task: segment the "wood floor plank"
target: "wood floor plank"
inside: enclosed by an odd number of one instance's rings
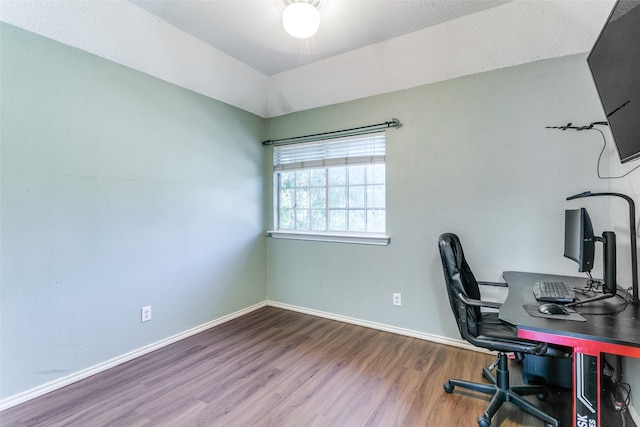
[[[271,307],[266,307],[69,386],[0,413],[0,424],[4,427],[99,426],[261,426],[294,427],[321,426],[473,426],[488,404],[488,396],[457,389],[451,394],[444,393],[442,384],[451,377],[481,381],[481,368],[494,360],[493,356]],[[494,419],[492,427],[544,426],[542,422],[507,404]],[[538,404],[566,421],[571,404],[568,390],[554,389],[551,401]],[[521,382],[521,376],[516,366],[512,365],[513,379]]]

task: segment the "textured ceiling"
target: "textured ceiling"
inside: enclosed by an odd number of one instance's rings
[[[282,27],[281,16],[285,0],[131,0],[131,2],[167,22],[266,75],[272,75],[399,36],[509,2],[507,0],[320,0],[321,25],[318,33],[310,39],[300,40],[289,36]]]
[[[589,52],[616,0],[519,0],[515,1],[449,0],[406,1],[402,0],[311,0],[323,2],[321,31],[307,43],[285,35],[279,19],[283,0],[188,0],[156,1],[140,4],[163,13],[172,23],[136,5],[140,0],[42,1],[0,0],[0,21],[52,39],[263,117],[271,117],[396,91],[473,74],[550,58]]]

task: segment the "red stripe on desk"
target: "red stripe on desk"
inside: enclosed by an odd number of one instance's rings
[[[530,330],[518,329],[518,337],[537,341],[567,346],[571,347],[577,352],[594,356],[599,356],[600,353],[606,353],[631,357],[640,358],[640,347],[629,346],[568,336]]]

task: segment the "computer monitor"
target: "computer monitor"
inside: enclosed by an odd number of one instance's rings
[[[564,256],[578,263],[578,272],[590,272],[593,268],[593,263],[595,255],[596,240],[593,231],[593,225],[591,225],[591,220],[585,208],[573,209],[564,211]]]
[[[595,256],[595,238],[591,221],[589,216],[585,208],[579,208],[581,209],[565,210],[565,227],[564,250],[564,256],[578,263],[578,272],[589,272],[592,270]]]
[[[567,305],[576,305],[591,301],[612,297],[617,293],[616,272],[616,243],[615,232],[605,231],[602,236],[595,236],[590,218],[585,208],[565,211],[565,229],[564,256],[578,263],[578,271],[590,273],[593,267],[595,252],[595,242],[603,242],[603,294],[598,296],[574,302]]]

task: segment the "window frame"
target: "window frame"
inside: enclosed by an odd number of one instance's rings
[[[337,139],[304,143],[308,146],[312,144],[319,146],[343,143],[347,146],[352,140],[357,144],[359,140],[377,137],[379,146],[379,137],[382,136],[382,155],[378,150],[374,154],[358,153],[359,157],[349,157],[348,153],[344,158],[315,158],[310,161],[297,161],[289,163],[278,163],[282,153],[273,153],[274,166],[272,171],[273,187],[273,224],[274,229],[267,232],[267,236],[278,239],[285,239],[373,245],[388,245],[391,241],[386,232],[387,225],[386,218],[387,207],[386,200],[387,175],[386,170],[386,136],[384,131],[369,135],[360,135]],[[385,231],[344,231],[330,230],[329,224],[331,211],[329,193],[332,186],[329,181],[330,169],[374,166],[381,164],[385,165],[384,180],[384,207],[381,208],[366,204],[362,208],[365,218],[364,227],[367,228],[367,216],[369,211],[374,211],[381,209],[385,215],[383,227]],[[314,232],[311,217],[312,207],[302,208],[309,211],[308,229],[281,229],[282,193],[282,173],[315,170],[325,170],[325,205],[323,209],[326,223],[325,230]],[[349,181],[345,182],[347,203],[344,209],[348,225],[350,211],[360,210],[360,206],[350,210],[348,200]],[[365,180],[362,184],[353,184],[362,186],[366,195],[369,187],[374,192],[375,181],[369,181]],[[291,209],[294,215],[293,221],[298,220],[295,216],[297,212],[295,207]],[[303,188],[298,186],[296,182],[294,189]],[[349,170],[345,173],[349,177]]]

